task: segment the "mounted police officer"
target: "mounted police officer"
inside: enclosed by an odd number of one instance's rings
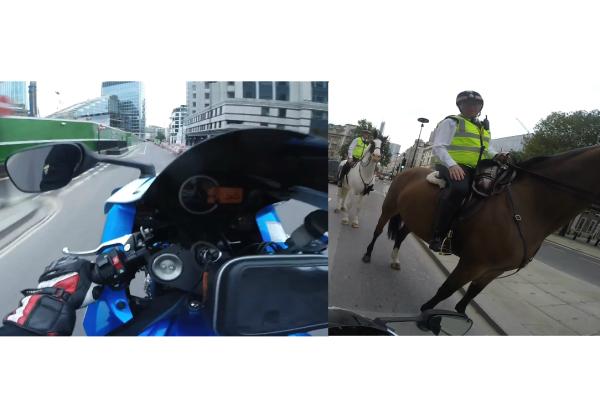
[[[343,178],[356,164],[356,163],[362,159],[364,153],[370,144],[373,139],[373,133],[368,130],[363,129],[360,136],[356,137],[351,143],[348,149],[348,156],[347,161],[342,168],[339,175],[338,180],[338,186],[341,187]]]
[[[483,122],[478,119],[484,104],[482,96],[474,91],[463,91],[456,97],[456,104],[460,111],[460,114],[447,117],[438,124],[433,133],[433,153],[441,163],[436,166],[441,176],[445,178],[448,185],[441,193],[436,213],[434,217],[433,236],[428,248],[439,252],[444,239],[449,231],[452,220],[459,209],[463,200],[468,194],[471,186],[475,168],[480,160],[491,158],[495,153],[490,148],[491,137],[487,117]]]

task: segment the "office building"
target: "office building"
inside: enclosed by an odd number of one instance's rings
[[[120,124],[119,128],[129,132],[141,134],[145,133],[145,101],[143,83],[136,81],[108,81],[102,83],[101,96],[116,96],[118,103],[118,109],[120,120]]]
[[[195,81],[187,83],[187,104],[189,112],[185,122],[186,144],[190,145],[233,128],[267,127],[292,130],[307,134],[312,134],[327,138],[328,102],[328,82],[218,81]]]
[[[29,104],[28,98],[27,83],[26,81],[0,81],[0,96],[5,96],[9,98],[12,105],[12,112],[16,115],[24,116],[27,115],[27,111]]]
[[[184,127],[184,120],[187,115],[187,105],[182,105],[174,109],[173,110],[170,119],[170,123],[168,129],[167,139],[170,144],[178,144],[183,145],[185,144]]]

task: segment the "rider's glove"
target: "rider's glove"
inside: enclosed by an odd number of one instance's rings
[[[71,335],[75,322],[75,313],[76,309],[86,306],[99,297],[102,287],[98,283],[102,283],[93,263],[76,257],[63,257],[49,264],[39,279],[39,285],[34,289],[26,289],[22,291],[24,297],[21,301],[19,307],[3,319],[4,324],[13,324],[39,335]]]

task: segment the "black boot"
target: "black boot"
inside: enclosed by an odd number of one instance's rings
[[[438,205],[434,216],[433,231],[433,235],[431,240],[429,243],[429,248],[434,251],[438,252],[440,251],[444,240],[449,230],[452,217],[456,208],[448,200],[449,189],[443,189],[439,196]]]

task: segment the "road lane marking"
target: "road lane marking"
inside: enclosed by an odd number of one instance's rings
[[[53,200],[50,198],[45,198],[44,202],[48,205],[50,210],[50,214],[45,217],[12,241],[12,242],[0,250],[0,259],[28,239],[34,234],[40,230],[46,223],[51,221],[58,213],[62,208],[62,204]]]

